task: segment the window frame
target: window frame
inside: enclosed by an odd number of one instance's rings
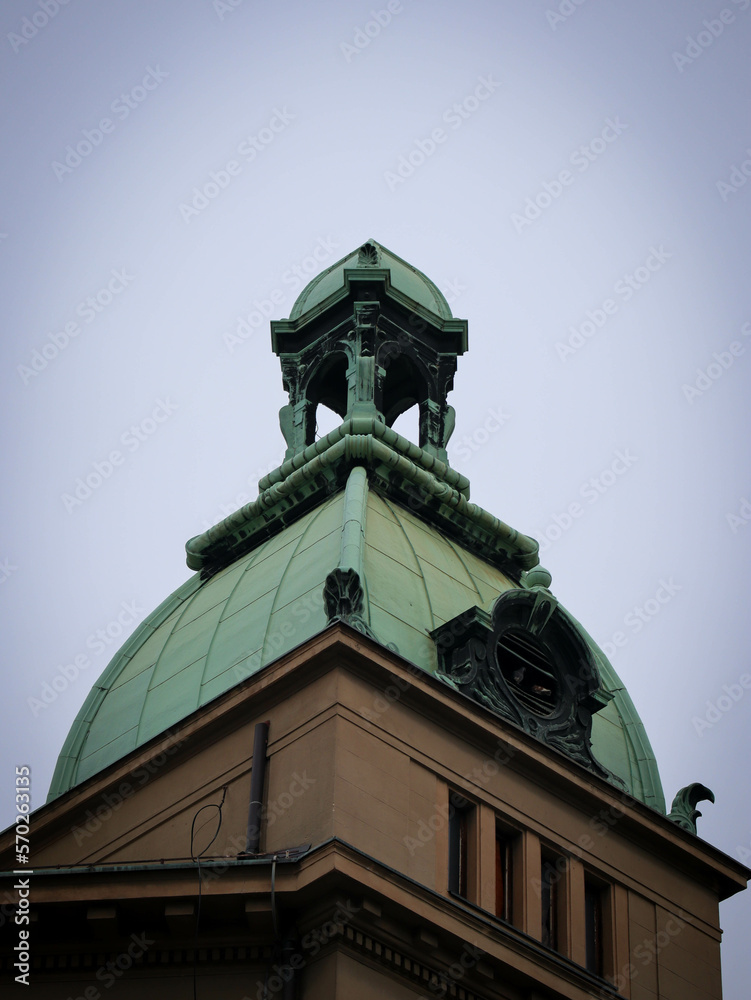
[[[476,819],[477,805],[458,791],[449,788],[448,849],[448,892],[471,903],[473,894],[470,876],[470,871],[472,863],[470,841]]]
[[[522,832],[509,825],[497,815],[495,819],[494,870],[494,913],[497,918],[513,926],[519,923],[517,909],[515,903],[516,883],[519,877],[519,860]]]
[[[569,892],[568,878],[569,860],[565,854],[541,844],[540,859],[540,940],[543,945],[560,954],[565,954],[567,931],[566,911]]]
[[[591,870],[585,868],[584,879],[584,904],[585,968],[594,975],[605,978],[612,973],[612,949],[609,942],[613,919],[612,907],[613,885]]]

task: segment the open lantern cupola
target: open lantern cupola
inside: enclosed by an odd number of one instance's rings
[[[361,417],[376,418],[390,428],[399,416],[414,405],[419,407],[419,446],[429,454],[448,464],[446,447],[454,427],[454,411],[447,401],[459,357],[467,348],[467,321],[453,318],[445,298],[427,277],[371,239],[310,283],[296,302],[289,320],[271,321],[273,350],[281,359],[283,381],[290,400],[280,411],[280,423],[287,445],[286,459],[293,457],[315,441],[317,406],[324,405],[344,419]]]

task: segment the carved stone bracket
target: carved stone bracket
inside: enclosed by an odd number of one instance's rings
[[[364,617],[364,593],[359,575],[354,569],[345,569],[338,567],[326,576],[323,593],[327,616],[329,623],[337,620],[341,621],[377,642],[378,640]]]
[[[698,802],[707,800],[715,803],[715,797],[712,791],[701,783],[693,783],[679,790],[674,798],[668,818],[686,831],[697,834],[696,820],[702,815],[696,808]]]

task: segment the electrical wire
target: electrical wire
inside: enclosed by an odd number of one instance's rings
[[[272,923],[274,934],[274,951],[278,945],[279,935],[277,914],[276,910],[275,879],[276,873],[277,855],[274,855],[272,859],[271,884],[271,899]],[[268,1000],[268,983],[270,966],[267,966],[265,975],[263,991],[263,1000]],[[273,962],[273,949],[271,961]]]
[[[190,843],[191,859],[197,864],[198,886],[198,894],[193,953],[193,1000],[197,1000],[197,962],[198,938],[202,899],[201,858],[208,850],[216,839],[220,831],[222,823],[222,809],[226,798],[227,784],[222,787],[222,798],[219,804],[209,803],[198,809],[193,818],[191,826]],[[195,825],[199,815],[206,809],[217,809],[217,828],[213,837],[200,853],[196,855],[194,847],[194,842],[196,833]]]
[[[275,938],[278,938],[278,926],[276,908],[275,883],[276,866],[277,860],[275,855],[272,862],[271,889],[272,921]]]

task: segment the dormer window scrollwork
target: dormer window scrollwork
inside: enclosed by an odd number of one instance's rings
[[[611,696],[603,690],[594,657],[585,639],[551,593],[541,586],[528,590],[512,590],[500,595],[489,614],[478,607],[470,609],[431,633],[437,647],[440,671],[454,682],[459,690],[533,736],[601,776],[619,782],[593,756],[591,745],[592,715],[606,705]]]

